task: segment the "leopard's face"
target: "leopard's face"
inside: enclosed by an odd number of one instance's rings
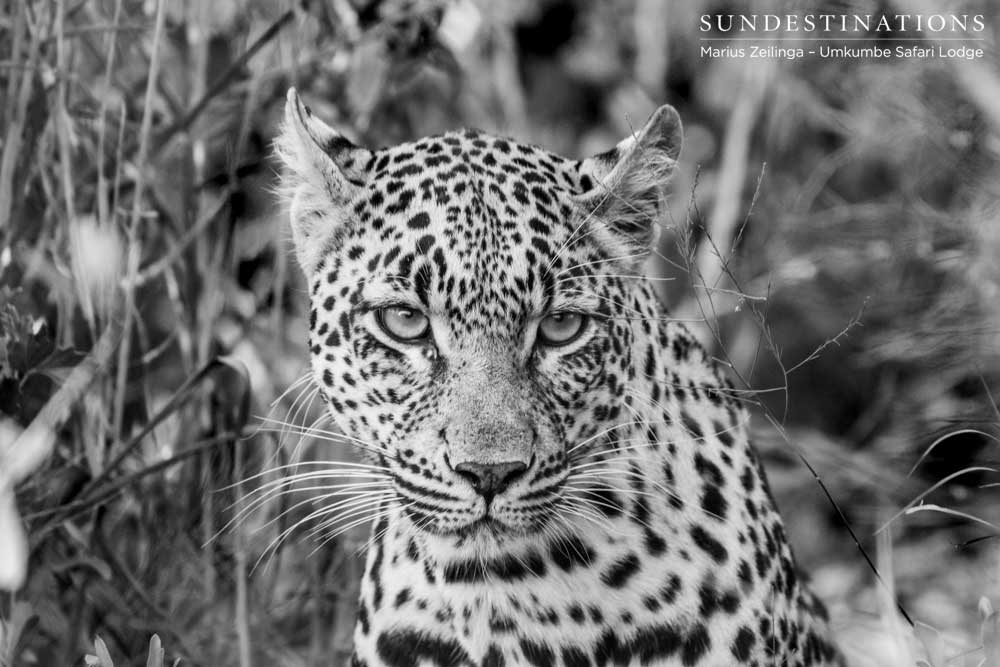
[[[374,152],[352,146],[315,119],[290,96],[285,141],[285,158],[300,178],[292,195],[292,219],[300,259],[310,279],[312,309],[310,339],[313,370],[334,421],[391,480],[393,497],[418,530],[460,541],[502,540],[554,528],[565,516],[561,505],[577,455],[595,443],[610,439],[622,416],[625,387],[633,369],[628,311],[633,287],[626,275],[634,266],[635,245],[620,239],[607,220],[630,223],[630,213],[619,210],[600,181],[623,159],[615,152],[577,163],[532,147],[466,130]],[[287,155],[293,151],[306,154],[315,164],[294,164]]]
[[[573,199],[581,179],[572,162],[558,161],[537,150],[504,154],[493,139],[462,133],[378,152],[367,180],[348,206],[352,219],[323,257],[313,279],[311,341],[313,367],[337,426],[362,442],[392,477],[395,494],[416,527],[436,533],[491,534],[539,531],[559,512],[560,496],[574,450],[618,420],[625,378],[631,371],[630,328],[612,312],[626,300],[626,285],[607,264],[608,254],[587,237],[570,238],[587,212]],[[517,155],[532,166],[509,168]]]

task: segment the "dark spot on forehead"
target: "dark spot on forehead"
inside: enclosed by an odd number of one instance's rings
[[[425,212],[421,211],[410,218],[407,223],[407,226],[412,229],[423,229],[429,226],[430,222],[430,216]]]
[[[435,236],[428,234],[419,238],[416,245],[418,254],[427,255],[435,243]]]

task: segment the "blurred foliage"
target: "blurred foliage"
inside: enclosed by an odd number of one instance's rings
[[[973,518],[930,511],[907,512],[876,545],[872,532],[927,488],[954,473],[997,464],[1000,377],[1000,210],[997,205],[1000,101],[981,94],[1000,80],[993,19],[987,2],[961,2],[962,11],[987,14],[989,54],[984,62],[889,59],[872,61],[711,59],[700,56],[698,17],[707,12],[784,10],[781,2],[518,0],[318,0],[304,4],[237,1],[8,0],[0,14],[0,460],[7,435],[27,426],[106,330],[123,336],[121,345],[58,428],[54,455],[16,491],[30,539],[32,569],[22,591],[0,597],[0,665],[79,664],[101,634],[98,664],[145,664],[151,634],[163,635],[168,665],[341,664],[349,646],[364,529],[317,549],[297,523],[311,511],[296,495],[279,495],[241,523],[229,524],[261,485],[279,478],[278,465],[353,454],[323,439],[241,422],[244,381],[253,388],[250,412],[307,427],[319,416],[307,372],[305,287],[289,257],[287,225],[273,198],[276,166],[269,149],[286,89],[295,84],[318,114],[373,147],[463,126],[479,126],[577,157],[609,148],[664,101],[676,105],[685,121],[686,146],[656,272],[667,278],[661,294],[677,316],[690,319],[757,408],[755,431],[793,539],[856,664],[912,664],[915,654],[938,666],[957,654],[979,659],[975,601],[984,593],[1000,599],[996,533],[975,519],[998,524],[995,477],[981,470],[962,473],[923,500]],[[901,630],[891,604],[796,452],[812,464],[909,612],[922,622],[915,634]],[[834,2],[837,11],[875,12],[895,3]]]

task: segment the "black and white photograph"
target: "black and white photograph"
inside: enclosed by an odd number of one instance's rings
[[[979,0],[6,0],[0,1],[0,667],[1000,667],[1000,3]]]

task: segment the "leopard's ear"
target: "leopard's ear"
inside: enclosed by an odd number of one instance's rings
[[[621,257],[643,255],[654,246],[659,234],[659,218],[664,206],[664,191],[666,183],[675,168],[682,146],[682,125],[679,115],[671,105],[664,105],[655,111],[640,131],[620,142],[614,149],[584,160],[580,163],[581,180],[590,187],[577,197],[596,239]]]
[[[301,101],[295,89],[291,88],[287,94],[283,124],[275,144],[277,153],[285,166],[280,189],[289,206],[293,237],[300,264],[308,276],[314,271],[329,243],[346,221],[345,206],[356,195],[366,178],[366,166],[371,162],[372,152],[357,146],[313,115]]]

